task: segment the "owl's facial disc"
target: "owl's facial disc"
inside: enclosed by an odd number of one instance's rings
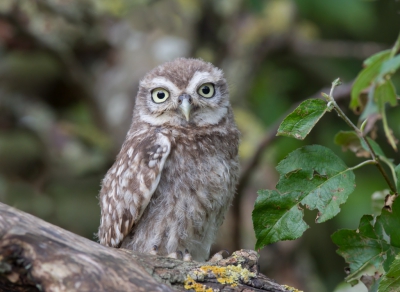
[[[179,107],[185,117],[187,121],[188,123],[189,121],[191,109],[193,108],[192,102],[192,99],[190,95],[186,94],[181,94],[178,99]]]
[[[187,65],[186,61],[179,59],[179,64],[166,63],[169,65],[162,65],[142,80],[140,84],[140,91],[137,98],[135,108],[141,120],[152,125],[170,125],[182,127],[207,127],[218,124],[227,114],[229,107],[229,95],[226,84],[222,71],[206,63],[194,60],[190,61],[195,65]]]

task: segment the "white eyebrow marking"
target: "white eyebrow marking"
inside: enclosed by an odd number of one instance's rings
[[[209,82],[212,82],[212,74],[211,76],[209,72],[203,72],[197,71],[193,76],[188,85],[186,88],[188,93],[194,93],[196,90],[198,86],[198,85]]]
[[[143,81],[142,80],[141,85],[146,87],[149,88],[154,88],[161,87],[167,89],[172,93],[179,94],[179,88],[172,82],[168,79],[164,77],[159,76],[147,81]]]

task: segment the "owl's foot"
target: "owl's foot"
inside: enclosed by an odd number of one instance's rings
[[[185,249],[185,252],[183,257],[183,261],[189,262],[192,261],[192,257],[188,250],[189,249]]]
[[[222,259],[223,259],[223,253],[227,253],[228,257],[229,256],[229,252],[226,250],[222,250],[218,252],[213,255],[208,261],[208,262],[212,262],[213,263],[217,262]]]
[[[157,255],[158,253],[158,246],[157,245],[153,245],[152,249],[149,253],[153,255]]]
[[[167,255],[169,256],[166,257],[175,258],[173,259],[178,259],[182,260],[183,256],[182,252],[178,250],[174,252]]]

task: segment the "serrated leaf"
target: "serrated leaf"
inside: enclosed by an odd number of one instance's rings
[[[384,260],[384,256],[381,252],[388,249],[387,243],[381,239],[379,239],[374,231],[371,223],[374,218],[370,215],[364,215],[361,219],[358,230],[339,230],[332,235],[332,239],[335,244],[339,246],[337,253],[342,256],[349,265],[350,269],[350,273],[345,280],[349,281],[354,280],[354,277],[358,274],[362,272],[362,270],[370,265],[374,265],[377,269],[381,265]]]
[[[372,215],[365,215],[361,218],[358,230],[339,230],[332,235],[332,240],[340,248],[336,251],[349,263],[350,269],[350,274],[346,279],[350,281],[358,274],[362,272],[364,268],[373,265],[377,268],[382,266],[387,271],[390,265],[393,261],[396,254],[400,253],[400,233],[397,231],[400,230],[400,200],[395,200],[392,207],[392,212],[382,208],[382,213],[374,219]]]
[[[296,193],[285,195],[285,200],[282,200],[282,195],[276,191],[272,190],[260,190],[258,195],[252,215],[257,240],[256,249],[261,248],[266,245],[281,240],[290,240],[300,237],[309,226],[302,220],[303,216],[303,211],[296,203]]]
[[[390,247],[386,252],[386,259],[383,263],[384,270],[388,271],[389,268],[396,255],[400,252],[400,204],[400,200],[395,200],[392,206],[392,210],[390,211],[383,207],[382,212],[375,224],[376,233],[377,233],[379,237],[385,239]]]
[[[371,85],[372,83],[379,74],[382,63],[388,59],[389,59],[391,52],[390,50],[381,52],[373,56],[366,60],[367,67],[362,70],[358,75],[354,83],[352,88],[351,97],[350,108],[354,110],[361,105],[359,97],[362,91]]]
[[[398,254],[395,259],[392,263],[389,270],[382,278],[380,282],[378,291],[381,292],[391,292],[400,291],[400,254]]]
[[[253,213],[253,223],[257,239],[256,248],[260,248],[268,244],[281,240],[292,240],[301,236],[308,226],[303,219],[303,211],[301,205],[311,210],[318,209],[317,223],[321,223],[335,216],[340,210],[339,206],[345,202],[355,186],[354,174],[344,163],[344,162],[329,149],[319,145],[313,145],[299,148],[288,155],[277,167],[280,177],[276,191],[268,190],[260,191]]]
[[[400,193],[400,164],[395,167],[396,183],[396,187],[397,193]]]
[[[302,140],[306,137],[315,125],[325,113],[328,109],[326,102],[320,99],[308,99],[300,104],[296,109],[283,120],[278,130],[277,135],[282,136],[292,137],[297,139]]]

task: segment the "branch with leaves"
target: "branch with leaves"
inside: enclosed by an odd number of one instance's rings
[[[396,141],[388,125],[386,114],[386,104],[397,105],[397,99],[394,86],[391,80],[392,75],[400,68],[400,54],[396,56],[400,47],[400,35],[393,48],[376,54],[364,61],[364,67],[353,84],[350,107],[362,113],[357,127],[343,112],[334,99],[334,90],[340,83],[339,79],[334,80],[329,94],[322,94],[325,99],[309,99],[303,102],[290,114],[285,118],[278,129],[277,135],[304,140],[323,115],[333,110],[345,121],[352,131],[340,131],[335,138],[335,142],[340,145],[370,158],[350,168],[334,153],[329,149],[321,145],[304,146],[292,152],[280,162],[276,168],[280,176],[275,190],[260,190],[253,213],[253,222],[257,239],[256,248],[259,249],[268,244],[283,240],[293,240],[300,237],[309,227],[303,219],[304,209],[319,210],[315,222],[322,223],[339,214],[341,205],[345,203],[348,197],[355,189],[355,170],[370,164],[376,165],[390,189],[380,215],[376,216],[366,215],[361,218],[358,230],[339,230],[332,235],[333,242],[339,246],[338,253],[343,256],[349,265],[347,281],[355,283],[360,279],[365,282],[369,281],[369,291],[399,291],[400,284],[397,280],[400,276],[400,199],[396,199],[400,190],[400,165],[394,165],[392,159],[387,158],[378,143],[366,135],[365,128],[371,115],[379,115],[383,122],[384,131],[390,145],[396,150]],[[360,96],[367,88],[368,94],[367,102],[363,103]],[[371,266],[375,272],[375,276],[363,275]],[[382,164],[386,164],[391,169],[391,177],[386,172]]]

